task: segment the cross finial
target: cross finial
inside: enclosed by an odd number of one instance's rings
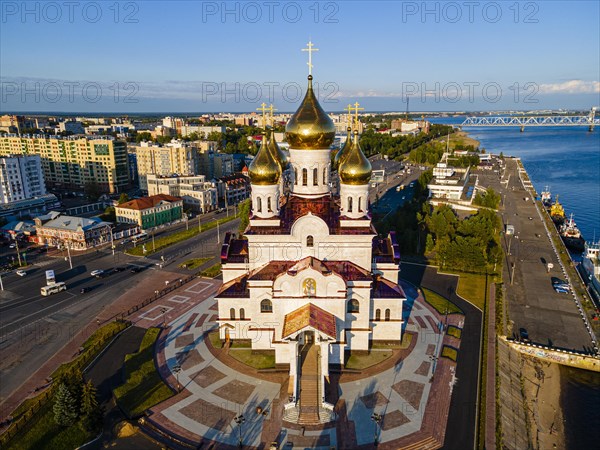
[[[256,108],[257,111],[261,111],[262,113],[263,124],[263,128],[267,129],[266,128],[266,111],[269,109],[266,107],[266,103],[263,102],[260,108]]]
[[[269,107],[270,116],[271,126],[274,127],[274,111],[278,111],[277,110],[272,103]]]
[[[312,48],[315,46],[314,45],[310,40],[308,44],[307,43],[307,48],[302,49],[302,51],[307,51],[309,54],[309,59],[307,63],[307,64],[309,68],[309,75],[312,75],[312,70],[313,66],[312,61],[312,53],[320,50],[316,48]]]
[[[355,102],[353,109],[355,113],[355,124],[358,130],[358,122],[359,124],[358,117],[358,111],[360,110],[364,110],[364,108],[359,108],[359,105],[361,105],[357,102]]]
[[[344,111],[348,110],[347,117],[347,126],[350,127],[352,126],[352,105],[350,104],[349,103],[345,109],[344,107]]]

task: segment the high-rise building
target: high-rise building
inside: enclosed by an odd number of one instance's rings
[[[27,136],[8,135],[0,138],[0,156],[15,155],[40,155],[42,167],[47,188],[83,190],[88,183],[96,183],[102,192],[117,193],[129,188],[130,183],[126,142],[117,140],[111,137],[102,138],[42,136],[43,135]]]
[[[42,196],[46,194],[46,190],[43,173],[41,165],[41,159],[39,155],[13,156],[0,157],[0,203],[6,203],[28,199]]]
[[[198,173],[198,150],[195,145],[179,141],[173,141],[165,146],[161,146],[151,143],[143,142],[135,148],[140,188],[144,191],[148,191],[147,178],[148,174],[153,174],[161,176],[169,176],[174,174],[185,175],[194,175]]]

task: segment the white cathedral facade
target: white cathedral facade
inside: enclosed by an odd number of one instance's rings
[[[370,220],[368,198],[371,165],[359,147],[357,132],[332,159],[331,148],[335,133],[334,124],[318,103],[312,88],[312,76],[309,76],[307,93],[301,105],[286,126],[286,139],[290,146],[289,157],[280,150],[272,134],[269,141],[265,135],[259,151],[249,167],[252,192],[250,222],[242,236],[227,234],[222,250],[223,284],[217,295],[219,332],[222,340],[250,340],[253,349],[274,350],[277,365],[289,365],[291,404],[308,389],[301,389],[302,376],[308,371],[307,355],[315,355],[316,362],[310,370],[316,372],[318,383],[317,405],[324,401],[324,383],[332,366],[343,365],[346,351],[368,351],[373,341],[398,342],[402,339],[402,314],[405,295],[398,282],[400,256],[394,233],[380,238]],[[339,193],[332,190],[333,185],[339,186]],[[339,180],[330,179],[337,173]]]

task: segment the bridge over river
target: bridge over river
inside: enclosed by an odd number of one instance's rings
[[[521,131],[524,131],[525,127],[529,127],[533,126],[537,127],[544,126],[548,127],[565,126],[584,126],[588,127],[589,131],[593,131],[594,127],[600,124],[600,119],[595,118],[596,107],[593,107],[590,111],[589,115],[585,116],[565,115],[561,116],[557,115],[545,116],[493,116],[467,117],[460,127],[520,127]]]

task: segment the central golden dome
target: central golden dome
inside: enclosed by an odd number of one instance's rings
[[[286,139],[291,148],[296,149],[305,149],[309,150],[328,149],[334,141],[335,135],[335,126],[332,120],[325,112],[320,105],[314,93],[312,86],[312,75],[308,75],[308,88],[305,96],[299,108],[291,118],[286,126]]]
[[[372,173],[372,167],[370,162],[365,156],[360,148],[358,140],[358,131],[355,130],[354,139],[348,152],[341,162],[338,170],[340,179],[342,184],[351,185],[365,185],[369,183]]]
[[[282,173],[282,170],[280,165],[271,153],[268,147],[266,135],[263,135],[261,146],[257,154],[248,167],[248,173],[250,178],[251,184],[260,185],[274,185],[278,183]]]

